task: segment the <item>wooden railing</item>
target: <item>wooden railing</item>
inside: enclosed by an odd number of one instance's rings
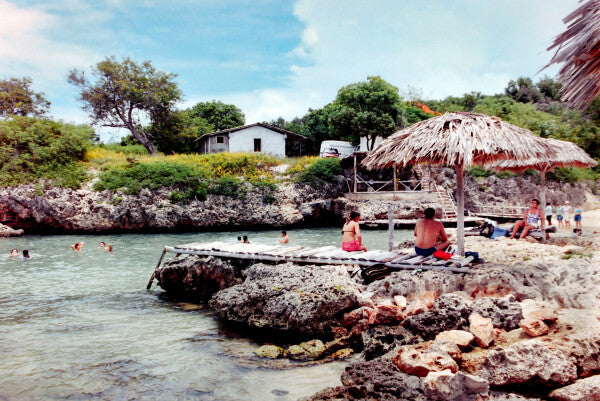
[[[519,206],[493,205],[476,205],[469,210],[470,214],[491,216],[504,217],[519,217],[524,215],[523,207]]]
[[[424,186],[423,180],[404,180],[406,181],[392,179],[387,181],[367,180],[364,179],[357,173],[353,192],[358,193],[389,192],[407,192],[422,191]]]

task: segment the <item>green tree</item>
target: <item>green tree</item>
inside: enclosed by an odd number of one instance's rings
[[[215,131],[214,127],[204,119],[200,117],[195,117],[189,110],[178,110],[171,113],[148,128],[148,134],[150,138],[160,151],[167,154],[182,153],[194,153],[198,151],[198,147],[195,142],[201,135]]]
[[[225,104],[220,101],[213,100],[209,102],[201,102],[187,110],[192,118],[201,118],[205,120],[213,126],[213,132],[245,125],[245,117],[242,111],[234,105],[229,104]]]
[[[518,102],[525,103],[533,102],[535,103],[541,100],[542,96],[540,92],[536,86],[532,82],[531,78],[519,77],[516,81],[512,80],[510,81],[505,89],[505,93],[513,99]]]
[[[88,126],[67,124],[46,119],[16,116],[4,121],[0,121],[0,186],[15,185],[26,183],[31,183],[40,178],[51,179],[59,186],[78,187],[85,176],[85,169],[79,161],[84,160],[85,154],[94,137],[93,129]]]
[[[333,137],[345,138],[356,144],[360,142],[360,137],[365,136],[367,140],[367,149],[372,149],[376,137],[380,136],[384,138],[392,134],[401,123],[402,108],[398,89],[378,76],[369,76],[367,81],[351,84],[340,89],[332,106],[332,112],[329,118],[329,123]]]
[[[51,103],[45,99],[44,94],[35,92],[31,89],[32,81],[28,76],[21,78],[11,78],[7,80],[0,80],[0,117],[15,116],[13,115],[24,116],[42,116],[48,109]]]
[[[84,110],[89,112],[94,124],[101,124],[108,127],[125,128],[153,155],[157,154],[154,144],[149,138],[142,124],[145,119],[149,119],[154,124],[168,117],[173,104],[181,98],[181,93],[174,81],[176,74],[168,74],[155,69],[148,60],[139,65],[127,57],[120,62],[112,56],[96,64],[92,69],[92,74],[95,78],[94,82],[89,81],[83,71],[71,70],[68,81],[81,89],[80,99],[84,104]]]

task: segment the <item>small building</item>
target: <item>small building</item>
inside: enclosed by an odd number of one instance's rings
[[[206,134],[202,136],[198,139],[199,145],[198,149],[200,153],[237,152],[257,152],[269,154],[280,157],[286,157],[286,145],[306,139],[304,136],[276,127],[261,123],[257,123],[228,129]]]

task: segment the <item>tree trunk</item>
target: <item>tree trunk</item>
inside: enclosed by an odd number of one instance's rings
[[[141,134],[138,130],[133,124],[129,123],[127,123],[127,125],[129,129],[132,133],[135,138],[147,149],[150,155],[155,156],[158,154],[152,142],[147,137],[144,131],[143,130],[143,128]]]

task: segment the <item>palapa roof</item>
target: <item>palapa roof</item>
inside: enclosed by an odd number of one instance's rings
[[[544,69],[555,63],[564,63],[559,72],[558,80],[562,85],[561,94],[563,100],[575,107],[584,107],[600,94],[600,0],[589,0],[562,20],[568,25],[567,29],[555,38],[554,42],[547,50],[556,50],[555,54],[549,63]]]
[[[485,166],[485,167],[500,171],[505,170],[520,172],[529,169],[534,169],[542,171],[547,171],[559,167],[593,167],[597,165],[597,161],[592,158],[582,149],[572,142],[559,140],[551,138],[541,138],[539,139],[546,142],[551,146],[552,151],[541,157],[522,160],[501,160]]]
[[[548,147],[529,131],[506,122],[498,118],[476,113],[454,112],[422,121],[397,132],[386,139],[361,162],[366,168],[371,169],[390,167],[395,164],[402,166],[414,164],[453,165],[462,165],[469,167],[475,164],[480,165],[503,159],[525,159],[542,156],[548,151]]]

